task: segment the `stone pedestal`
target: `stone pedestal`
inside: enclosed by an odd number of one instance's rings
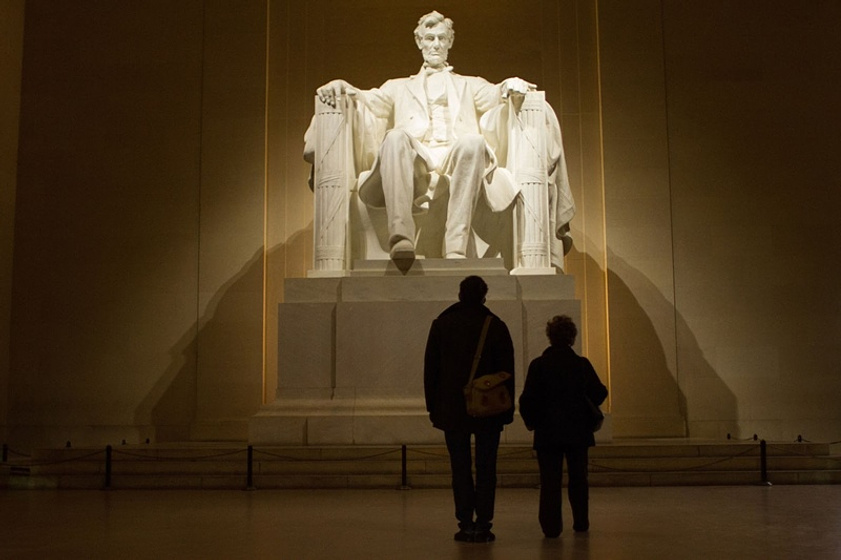
[[[515,346],[517,395],[521,392],[529,362],[547,347],[544,331],[547,319],[556,314],[567,314],[580,324],[581,305],[574,297],[574,277],[561,275],[529,276],[510,276],[500,259],[473,259],[459,260],[429,259],[415,261],[408,270],[399,270],[392,261],[358,262],[346,277],[286,279],[284,301],[279,307],[278,382],[277,398],[249,420],[249,439],[254,444],[318,445],[413,444],[443,443],[443,435],[429,423],[423,396],[423,354],[431,321],[457,299],[459,282],[468,274],[482,275],[489,287],[487,306],[507,323]],[[532,439],[519,418],[502,433],[505,443],[527,443]],[[608,436],[609,420],[600,438]]]

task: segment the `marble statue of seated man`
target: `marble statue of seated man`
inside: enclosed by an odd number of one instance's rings
[[[448,63],[448,54],[454,39],[453,21],[435,11],[421,17],[414,33],[416,43],[423,56],[423,66],[415,76],[388,80],[378,88],[362,90],[341,79],[331,81],[316,90],[320,101],[334,107],[343,94],[361,115],[361,123],[381,122],[381,134],[371,133],[377,126],[360,125],[355,142],[356,150],[370,153],[370,168],[360,175],[358,191],[360,200],[370,207],[384,208],[387,216],[389,254],[393,260],[415,258],[416,227],[413,215],[426,203],[448,193],[442,253],[447,258],[463,258],[472,256],[470,237],[477,207],[483,205],[492,212],[501,212],[510,208],[519,191],[516,179],[503,168],[507,152],[507,129],[511,125],[507,99],[523,96],[537,86],[515,76],[495,85],[482,78],[458,75]],[[568,224],[575,212],[566,172],[560,127],[552,109],[546,104],[547,136],[545,162],[552,191],[550,211],[553,243],[560,242],[560,259],[569,247]]]

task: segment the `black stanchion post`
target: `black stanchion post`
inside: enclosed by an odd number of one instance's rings
[[[768,486],[772,486],[768,479],[767,464],[767,444],[764,439],[760,441],[760,457],[761,479],[761,485]]]
[[[253,481],[253,446],[249,445],[247,449],[247,481],[246,490],[254,490]]]
[[[3,463],[7,462],[8,458],[8,445],[4,443],[2,446],[2,461]]]
[[[109,490],[111,486],[112,470],[112,446],[107,444],[106,449],[105,479],[105,483],[104,488]]]
[[[405,443],[401,447],[401,489],[406,490],[411,488],[408,484],[407,469],[407,447]]]

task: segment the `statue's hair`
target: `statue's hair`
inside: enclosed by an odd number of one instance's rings
[[[573,320],[569,316],[563,315],[555,316],[546,324],[546,333],[552,346],[572,346],[575,342],[578,333],[577,328]]]
[[[417,43],[420,44],[426,29],[429,29],[443,22],[445,24],[450,45],[452,45],[454,38],[454,34],[453,21],[437,11],[433,11],[421,17],[418,22],[418,25],[414,31],[414,36]]]

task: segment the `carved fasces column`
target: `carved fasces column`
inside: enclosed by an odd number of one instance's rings
[[[550,257],[550,226],[545,105],[545,94],[541,91],[527,93],[521,104],[514,98],[510,101],[511,123],[509,142],[508,165],[520,189],[514,208],[514,267],[511,274],[555,274]]]
[[[348,242],[348,214],[350,189],[355,179],[353,165],[352,142],[349,113],[350,109],[344,96],[336,99],[336,108],[322,102],[315,96],[315,123],[316,127],[314,163],[314,220],[313,224],[314,240],[314,270],[310,271],[309,276],[343,276],[349,267]]]

